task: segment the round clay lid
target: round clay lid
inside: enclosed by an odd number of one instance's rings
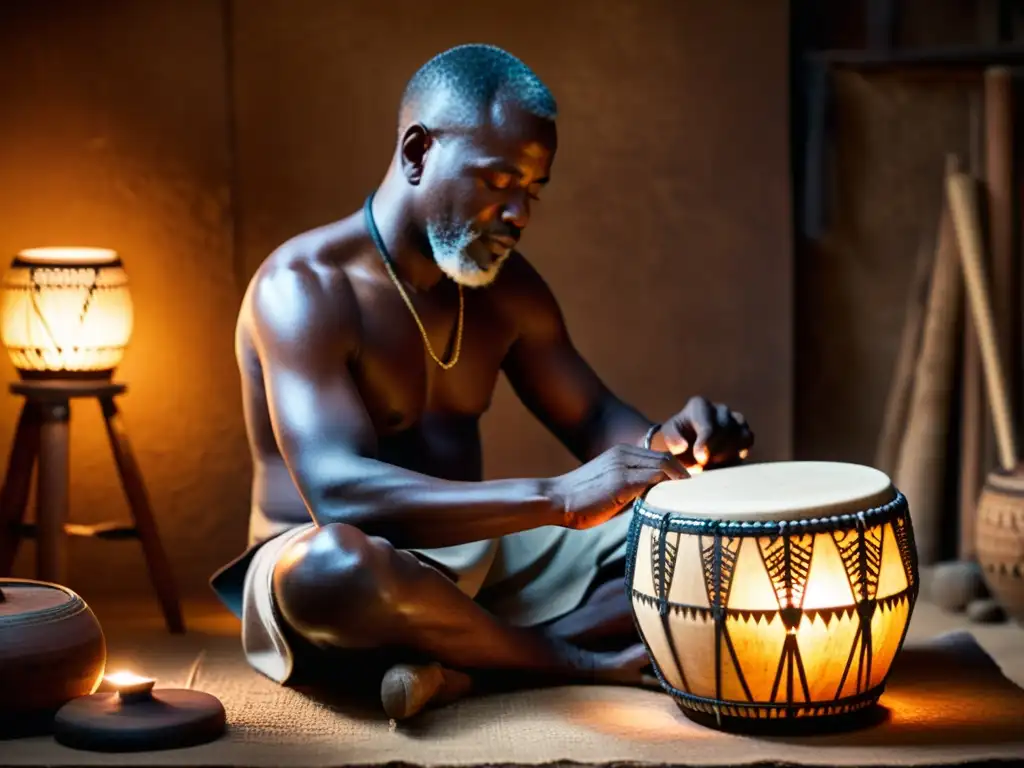
[[[858,512],[884,505],[896,498],[896,491],[887,475],[874,468],[851,463],[800,461],[758,463],[705,471],[682,480],[665,481],[651,488],[644,499],[644,506],[651,511],[676,513],[679,517],[744,521],[804,520]]]
[[[80,598],[69,590],[54,584],[20,579],[0,579],[0,630],[6,624],[16,621],[35,618],[41,620],[54,617],[81,602]]]

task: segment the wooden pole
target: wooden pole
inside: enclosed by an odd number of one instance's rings
[[[1005,377],[1003,372],[983,257],[983,242],[976,190],[972,178],[960,172],[947,176],[947,191],[959,248],[960,259],[968,294],[970,308],[978,334],[978,338],[1001,466],[1004,471],[1013,471],[1017,465],[1017,449],[1015,431]]]
[[[70,459],[69,448],[70,404],[66,401],[42,404],[37,477],[37,579],[62,585],[67,584],[67,545],[64,527],[69,515],[69,485]]]
[[[964,293],[965,313],[963,326],[961,374],[959,496],[958,557],[962,562],[975,560],[975,512],[985,475],[987,446],[985,438],[989,431],[980,353],[974,322],[968,305],[969,297]],[[969,112],[970,130],[969,172],[975,178],[982,178],[984,171],[984,115],[981,94],[975,91],[970,94]]]
[[[918,357],[919,357],[930,284],[935,261],[935,235],[931,234],[922,239],[906,305],[906,310],[900,344],[895,361],[894,371],[887,398],[874,464],[876,468],[888,474],[895,471],[906,426]]]
[[[956,340],[962,304],[962,280],[956,252],[956,242],[948,207],[945,203],[941,208],[935,258],[921,345],[916,365],[907,422],[894,480],[909,501],[920,563],[926,566],[937,561],[941,555],[945,513],[945,479],[948,460],[948,433],[955,380]],[[949,158],[948,163],[953,169],[956,160]]]
[[[1002,367],[1010,397],[1010,412],[1016,412],[1016,394],[1019,390],[1019,350],[1017,321],[1019,278],[1014,249],[1013,81],[1011,71],[1006,68],[989,68],[984,75],[986,142],[985,146],[987,206],[991,254],[991,279],[990,290],[995,329]]]

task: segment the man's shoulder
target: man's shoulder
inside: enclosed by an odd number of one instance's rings
[[[495,302],[506,311],[518,318],[527,319],[536,314],[545,315],[558,312],[557,301],[551,289],[536,267],[519,251],[513,251],[493,285]]]
[[[344,221],[302,233],[282,243],[265,259],[251,279],[246,294],[241,320],[259,329],[276,333],[305,333],[315,329],[341,330],[354,318],[355,298],[347,268],[354,258],[355,238],[347,232]]]

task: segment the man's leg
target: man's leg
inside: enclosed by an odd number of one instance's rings
[[[579,647],[593,650],[621,648],[641,642],[636,630],[631,606],[624,590],[622,576],[596,582],[596,587],[581,606],[547,625],[546,629],[549,634]]]
[[[456,585],[409,553],[397,550],[384,540],[367,536],[349,525],[329,525],[306,533],[290,545],[275,567],[274,589],[280,612],[291,628],[316,645],[349,649],[407,649],[457,671],[513,673],[526,684],[576,682],[639,684],[647,659],[642,644],[614,652],[588,652],[542,630],[505,625],[458,589]]]

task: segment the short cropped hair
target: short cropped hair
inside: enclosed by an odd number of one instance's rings
[[[456,123],[471,122],[488,113],[496,102],[508,101],[539,117],[554,120],[557,115],[557,104],[550,90],[528,66],[512,54],[496,46],[484,44],[466,44],[451,48],[435,56],[423,65],[409,80],[402,95],[399,119],[401,124],[424,110],[436,97],[445,96],[444,118]]]

